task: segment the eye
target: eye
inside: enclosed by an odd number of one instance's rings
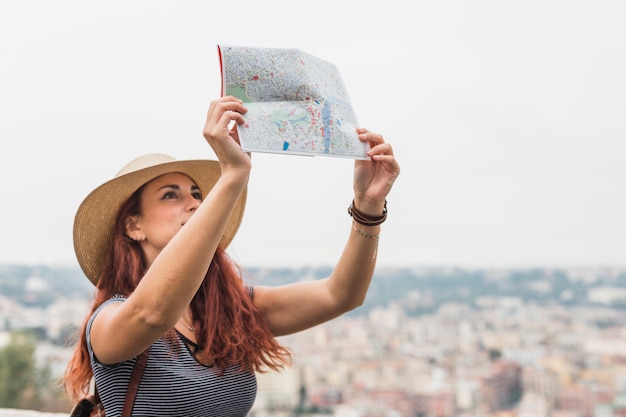
[[[163,195],[162,199],[173,199],[177,198],[177,194],[173,191],[168,191]]]
[[[202,201],[202,195],[200,191],[194,191],[193,193],[192,191],[192,196],[196,199],[200,201]]]

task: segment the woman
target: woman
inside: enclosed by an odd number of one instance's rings
[[[349,211],[353,219],[353,226],[343,253],[330,276],[325,279],[274,287],[244,287],[239,270],[224,252],[241,222],[251,167],[250,155],[242,152],[234,124],[242,124],[247,110],[239,99],[229,96],[212,101],[202,133],[220,161],[175,161],[165,155],[149,155],[132,161],[113,179],[94,190],[82,203],[75,218],[74,245],[81,268],[98,289],[91,311],[86,319],[74,355],[67,368],[65,381],[68,392],[76,398],[86,393],[93,375],[108,417],[120,415],[132,370],[138,355],[149,348],[149,356],[133,408],[134,415],[185,416],[244,416],[249,412],[256,395],[255,371],[277,370],[290,361],[289,351],[278,343],[274,337],[300,331],[329,320],[360,305],[364,300],[374,270],[380,224],[386,217],[386,198],[400,170],[391,148],[380,135],[358,128],[360,140],[370,143],[369,161],[355,160],[354,199]]]

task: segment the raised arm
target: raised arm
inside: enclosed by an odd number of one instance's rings
[[[400,172],[400,167],[394,156],[391,145],[384,142],[383,136],[358,128],[359,138],[370,143],[369,161],[355,160],[353,214],[352,227],[345,247],[339,260],[330,276],[324,279],[297,283],[276,287],[266,287],[260,286],[255,288],[255,303],[265,315],[273,331],[277,336],[298,332],[336,317],[361,305],[365,298],[375,268],[380,232],[380,222],[386,214],[386,198]]]
[[[203,134],[217,155],[221,166],[221,176],[209,194],[202,202],[197,200],[187,186],[179,188],[172,203],[184,210],[184,214],[171,215],[139,215],[134,226],[142,236],[141,244],[148,270],[136,289],[124,303],[112,303],[99,313],[94,321],[90,334],[94,351],[102,363],[117,363],[131,358],[140,353],[175,325],[192,300],[203,280],[237,200],[247,185],[251,165],[249,156],[243,153],[228,127],[233,122],[239,123],[243,121],[241,114],[245,109],[239,100],[232,97],[225,97],[211,103]],[[159,201],[164,197],[155,193]]]

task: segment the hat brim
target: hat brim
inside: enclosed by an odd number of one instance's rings
[[[200,189],[203,197],[207,196],[221,175],[221,170],[218,162],[211,160],[190,160],[178,161],[174,160],[121,175],[103,184],[91,192],[80,205],[75,216],[73,234],[74,248],[80,267],[91,282],[96,286],[102,272],[107,248],[113,229],[116,217],[120,207],[137,189],[154,178],[167,173],[180,172],[190,177]],[[241,223],[246,203],[247,188],[238,199],[220,242],[221,247],[225,249],[232,241]]]

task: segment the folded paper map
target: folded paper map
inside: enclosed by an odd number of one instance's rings
[[[344,157],[359,159],[369,159],[366,154],[369,147],[358,139],[355,129],[358,125],[348,94],[338,70],[333,64],[296,49],[239,47],[218,45],[222,79],[222,94],[235,96],[243,100],[248,110],[244,116],[246,123],[237,127],[242,148],[247,151],[302,155],[318,155]]]

